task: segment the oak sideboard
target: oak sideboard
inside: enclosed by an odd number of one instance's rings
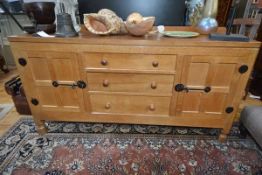
[[[45,121],[99,122],[108,123],[121,123],[140,124],[221,128],[219,139],[223,142],[229,132],[235,115],[243,95],[246,84],[261,43],[256,41],[246,42],[236,42],[214,41],[209,40],[207,36],[202,36],[184,39],[163,37],[158,34],[141,37],[123,36],[98,36],[92,35],[83,30],[77,38],[41,38],[28,35],[13,36],[9,38],[11,46],[33,116],[35,122],[38,128],[38,132],[42,134],[46,132]]]

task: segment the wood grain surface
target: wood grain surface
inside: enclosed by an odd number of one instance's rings
[[[41,134],[45,132],[43,122],[47,120],[101,122],[109,123],[113,122],[126,123],[168,125],[221,128],[220,141],[224,140],[229,131],[241,100],[246,83],[251,71],[261,43],[256,41],[246,42],[233,42],[211,41],[205,36],[187,39],[168,38],[157,35],[152,35],[143,37],[121,36],[96,36],[84,32],[75,38],[36,38],[27,35],[10,38],[11,45],[24,86],[28,101],[36,98],[39,104],[30,104],[35,121]],[[27,64],[23,66],[18,63],[21,58],[25,59]],[[79,81],[85,82],[86,87],[77,86]],[[170,30],[181,29],[189,30],[193,28],[170,28]],[[184,86],[182,90],[175,87],[180,84]],[[54,81],[59,82],[59,86],[54,86]],[[228,112],[227,108],[234,109]]]

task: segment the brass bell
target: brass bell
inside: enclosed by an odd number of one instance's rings
[[[58,37],[73,37],[78,35],[79,34],[75,31],[71,17],[71,15],[67,13],[60,13],[58,14],[57,15],[57,27],[56,34],[54,34]]]

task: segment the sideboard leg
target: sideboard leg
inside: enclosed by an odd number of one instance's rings
[[[45,124],[45,121],[43,120],[39,120],[35,119],[35,122],[37,126],[37,132],[41,135],[43,135],[47,133],[48,132],[47,128]]]
[[[227,135],[222,133],[220,133],[218,141],[219,140],[221,142],[225,142],[225,141],[227,137]]]
[[[222,129],[218,139],[220,142],[225,142],[226,141],[228,132],[227,132],[223,129]]]

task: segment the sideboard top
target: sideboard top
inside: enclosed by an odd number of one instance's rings
[[[91,34],[84,28],[80,31],[79,36],[70,38],[45,38],[35,37],[31,35],[27,34],[23,34],[18,36],[10,36],[9,39],[10,42],[22,42],[45,43],[54,43],[77,44],[81,44],[104,45],[126,45],[130,46],[134,45],[139,46],[174,46],[181,47],[185,46],[202,47],[234,47],[253,48],[257,48],[261,46],[261,42],[257,41],[244,42],[222,41],[213,41],[209,40],[207,35],[201,35],[197,37],[193,38],[173,38],[161,36],[160,34],[152,34],[141,37],[136,37],[128,35],[120,35],[100,36]],[[184,30],[194,31],[195,29],[188,27],[167,27],[167,30],[177,30],[179,31]],[[219,28],[220,33],[226,31],[222,28]]]

